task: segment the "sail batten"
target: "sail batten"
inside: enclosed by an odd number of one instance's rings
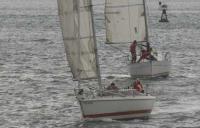
[[[90,79],[94,78],[95,80],[97,77],[97,64],[95,50],[95,45],[93,27],[92,23],[91,8],[91,0],[57,0],[58,4],[58,12],[60,19],[63,38],[63,40],[67,57],[71,71],[75,80]]]
[[[144,0],[106,0],[105,12],[106,30],[106,37],[107,43],[115,43],[132,42],[133,40],[142,41],[146,41],[146,32],[147,32],[145,24]]]

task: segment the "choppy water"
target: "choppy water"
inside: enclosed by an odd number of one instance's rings
[[[169,5],[168,15],[170,23],[158,23],[161,13],[157,9],[158,1],[154,0],[148,1],[149,23],[150,38],[153,46],[162,51],[170,51],[172,55],[172,64],[171,73],[169,77],[165,79],[157,79],[150,81],[151,93],[157,97],[157,101],[153,110],[151,118],[147,120],[113,121],[86,122],[81,119],[79,106],[73,94],[74,83],[67,63],[62,40],[59,20],[57,14],[57,5],[56,0],[1,0],[0,3],[0,92],[0,128],[58,128],[109,128],[113,127],[118,128],[158,128],[193,127],[200,128],[200,89],[199,85],[200,81],[200,50],[200,0],[172,0],[164,1]],[[127,57],[117,50],[104,44],[104,27],[102,11],[102,7],[96,7],[96,24],[99,46],[98,44],[102,74],[111,73],[116,72],[120,68],[120,72],[127,73],[125,67],[126,62],[122,62]],[[102,3],[102,1],[96,0],[95,3]]]

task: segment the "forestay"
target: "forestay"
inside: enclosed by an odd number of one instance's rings
[[[132,42],[133,40],[142,41],[146,41],[146,35],[145,16],[144,1],[142,0],[106,0],[105,11],[106,31],[106,35],[107,43],[117,43]]]
[[[97,76],[97,66],[96,55],[95,53],[96,47],[93,35],[92,15],[91,14],[91,0],[57,0],[58,2],[58,7],[60,20],[64,43],[68,61],[73,75],[74,79],[78,80],[96,78]]]

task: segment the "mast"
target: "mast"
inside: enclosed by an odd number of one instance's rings
[[[94,48],[95,47],[96,63],[97,71],[98,79],[98,83],[100,91],[100,96],[102,94],[103,88],[101,82],[101,76],[99,63],[99,59],[97,51],[97,46],[96,33],[94,24],[94,20],[93,16],[94,18],[93,7],[92,0],[90,0],[90,2],[91,6],[90,4],[91,16],[92,26],[93,32],[94,46],[95,44]]]
[[[144,16],[145,14],[144,18],[145,16],[145,20],[146,34],[146,41],[149,42],[148,28],[148,25],[146,11],[146,7],[145,0],[143,0],[144,7],[143,5],[144,9]]]
[[[79,51],[78,49],[78,59],[79,63],[78,64],[79,66],[77,67],[80,67],[81,60],[79,59],[81,59],[80,56],[80,41],[81,43],[80,38],[80,0],[76,0],[77,2],[76,1],[77,5],[76,3],[76,8],[78,19],[78,39],[77,43],[79,44],[78,47]],[[80,77],[81,71],[82,70],[78,69],[78,88],[80,88]]]

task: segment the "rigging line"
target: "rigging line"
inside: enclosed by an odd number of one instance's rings
[[[92,4],[92,6],[104,6],[106,4]]]
[[[103,87],[101,83],[101,75],[99,63],[98,52],[97,46],[96,42],[97,44],[96,36],[96,32],[94,22],[94,15],[93,11],[92,0],[90,0],[91,5],[90,9],[92,10],[90,12],[91,16],[91,20],[93,33],[94,38],[93,36],[94,42],[95,53],[96,59],[96,68],[98,80],[98,83],[100,91],[100,95],[102,95]]]
[[[141,5],[142,7],[142,4],[128,4],[130,5],[126,5],[112,6],[107,6],[113,8],[118,7],[122,7],[135,6]],[[90,5],[84,6],[79,7],[82,8],[91,6],[95,7],[93,6],[103,6],[103,8],[105,4],[94,4]],[[109,4],[108,3],[108,5],[109,5]]]
[[[121,43],[125,44],[128,44],[133,42],[132,41],[128,42],[110,42],[106,44],[123,44]],[[141,44],[146,42],[148,41],[137,41],[137,43],[141,43]],[[100,37],[101,37],[101,36],[100,35]]]
[[[144,4],[127,4],[129,5],[124,5],[112,6],[106,6],[109,8],[113,8],[126,7],[138,6],[142,6]],[[128,2],[129,2],[129,1],[128,0]]]
[[[89,5],[81,6],[79,7],[82,8],[93,6],[93,7],[96,6],[104,6],[104,4],[87,4]]]

